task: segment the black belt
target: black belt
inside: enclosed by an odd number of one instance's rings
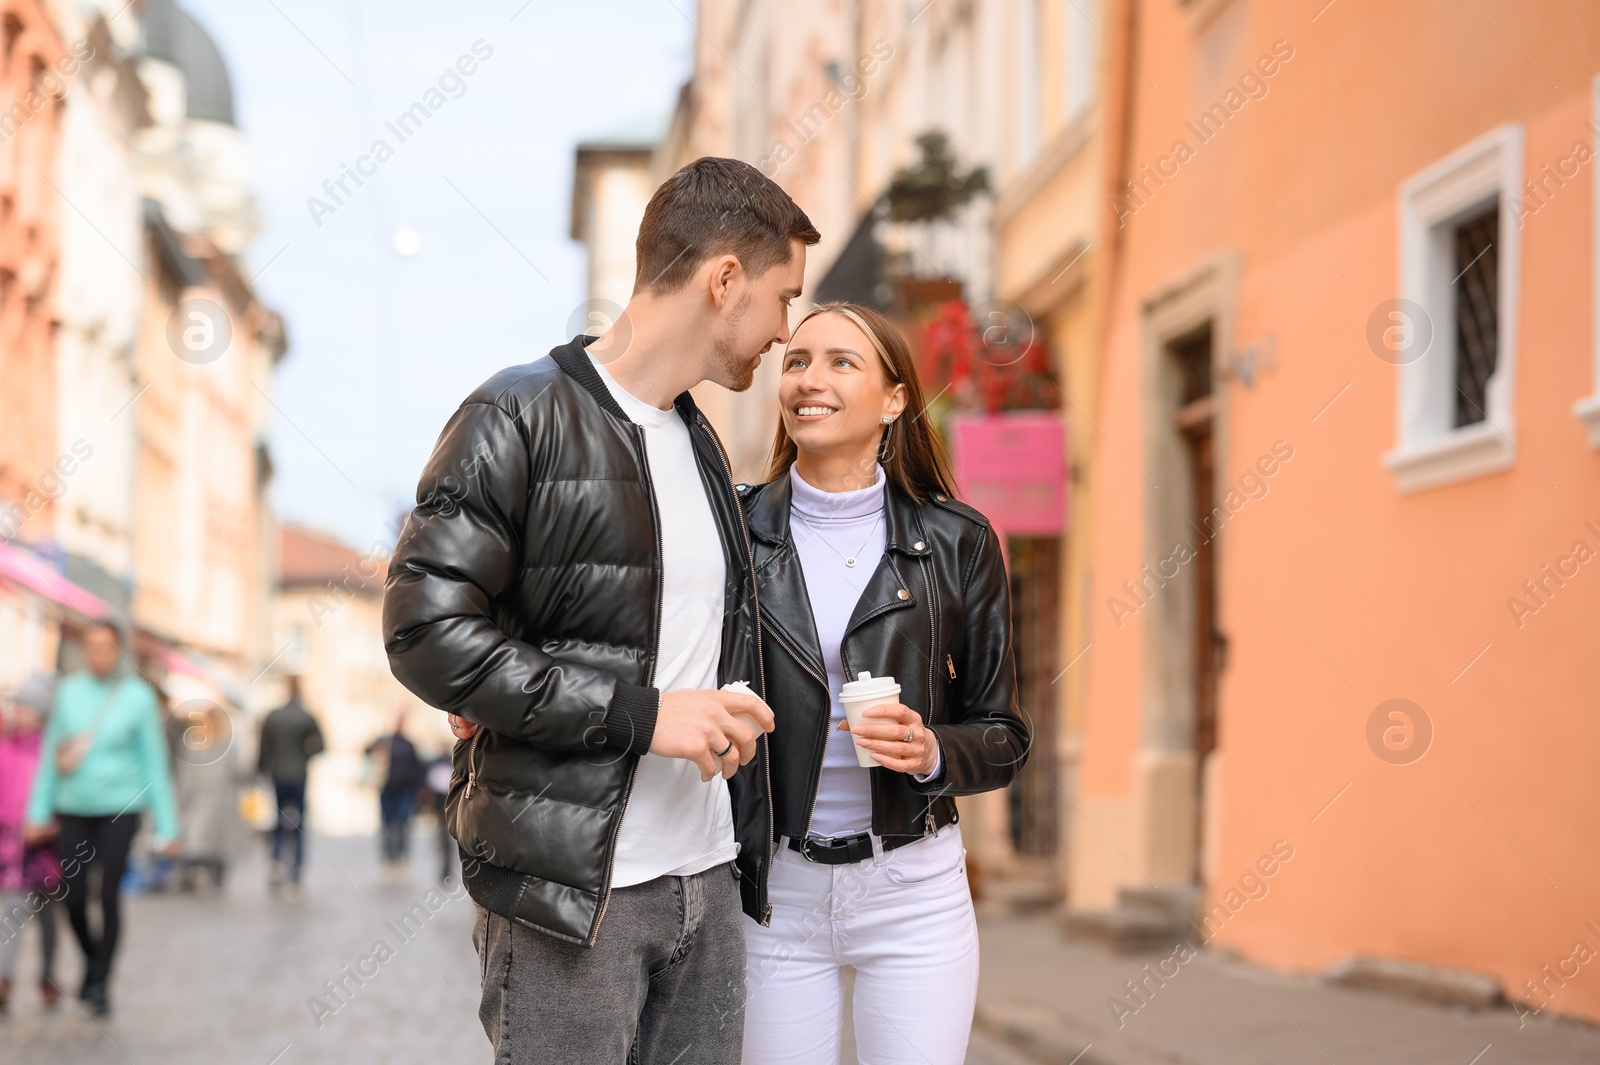
[[[873,850],[870,833],[861,833],[853,836],[835,838],[809,837],[803,840],[790,837],[788,846],[813,864],[840,865],[858,862],[873,856]],[[917,841],[926,837],[916,836],[898,836],[882,838],[882,850],[887,852]]]

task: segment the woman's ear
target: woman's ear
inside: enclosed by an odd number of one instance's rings
[[[901,383],[896,383],[887,401],[884,411],[884,417],[897,418],[905,411],[908,400],[907,391],[905,385]]]

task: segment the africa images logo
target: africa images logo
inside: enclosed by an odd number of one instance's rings
[[[395,139],[395,144],[381,136],[373,142],[368,152],[357,158],[353,166],[341,162],[340,174],[323,182],[322,190],[328,199],[311,196],[306,201],[313,221],[320,229],[324,218],[337,212],[368,179],[377,175],[379,166],[396,156],[396,145],[404,144],[419,132],[428,119],[442,110],[449,101],[461,99],[468,89],[467,78],[478,71],[480,61],[486,62],[494,53],[493,47],[480,38],[470,46],[471,55],[463,54],[438,77],[436,85],[428,87],[419,99],[393,119],[385,121],[384,127]],[[349,187],[353,180],[356,190]]]

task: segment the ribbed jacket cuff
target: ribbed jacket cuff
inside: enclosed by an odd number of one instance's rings
[[[624,746],[629,752],[642,755],[650,750],[659,709],[660,691],[619,681],[615,685],[611,709],[606,716],[605,725],[609,746]]]

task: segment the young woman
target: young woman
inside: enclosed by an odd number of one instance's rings
[[[57,834],[57,853],[63,861],[66,906],[70,923],[85,957],[85,975],[80,995],[99,1017],[110,1014],[108,985],[121,929],[120,891],[130,848],[145,809],[151,811],[155,844],[167,857],[179,857],[179,829],[165,736],[154,691],[142,679],[117,672],[123,656],[120,633],[113,625],[101,622],[88,629],[84,642],[88,669],[65,677],[56,690],[54,707],[45,730],[40,761],[27,808],[27,834],[31,843]],[[93,901],[99,910],[99,935],[92,930],[88,913]],[[99,870],[97,887],[91,900],[90,870]]]
[[[924,402],[906,343],[890,323],[870,308],[833,302],[814,309],[794,330],[781,367],[780,418],[766,485],[742,488],[757,572],[767,700],[777,720],[770,741],[775,854],[770,876],[771,926],[747,925],[746,1063],[832,1065],[839,1060],[845,965],[855,969],[852,997],[858,1051],[863,1062],[954,1065],[964,1062],[976,992],[978,944],[953,796],[1005,787],[1026,758],[1029,738],[1017,707],[1007,582],[996,534],[981,514],[954,499],[954,484],[941,444],[922,416]],[[899,682],[900,694],[866,711],[867,723],[851,733],[839,698],[842,685],[867,673]],[[858,765],[857,743],[877,765]]]

